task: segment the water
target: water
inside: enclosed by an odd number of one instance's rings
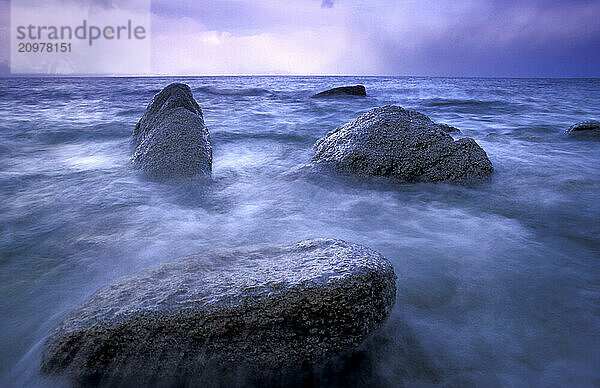
[[[312,237],[334,237],[365,244],[383,253],[394,265],[398,278],[397,303],[386,326],[365,344],[350,374],[325,368],[319,381],[334,384],[347,375],[350,381],[387,386],[437,384],[455,386],[600,386],[600,141],[564,139],[559,133],[575,122],[600,116],[600,80],[401,78],[367,77],[201,77],[189,78],[1,79],[0,84],[0,386],[43,386],[61,384],[39,375],[42,341],[63,316],[99,288],[124,275],[185,255],[213,248],[265,242],[288,243]],[[311,159],[311,145],[328,131],[377,106],[396,104],[428,114],[433,120],[459,127],[465,136],[473,137],[488,153],[496,169],[492,182],[472,187],[437,184],[392,184],[384,179],[364,180],[289,172]],[[214,165],[212,180],[192,179],[159,183],[150,181],[129,167],[131,131],[155,92],[174,80],[189,83],[203,111],[213,141]],[[332,100],[310,99],[311,94],[333,86],[365,83],[370,97]]]

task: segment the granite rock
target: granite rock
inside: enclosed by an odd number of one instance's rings
[[[373,109],[354,120],[330,132],[315,144],[315,153],[312,160],[313,166],[327,166],[341,172],[361,175],[382,176],[396,178],[410,182],[434,182],[443,181],[455,183],[469,183],[484,180],[492,174],[493,166],[485,151],[471,138],[453,139],[445,130],[421,113],[407,110],[397,106],[385,106]]]
[[[187,176],[193,176],[199,174],[210,174],[212,167],[212,148],[208,130],[204,122],[202,110],[194,99],[189,86],[178,83],[174,83],[167,86],[156,95],[135,127],[133,135],[133,140],[136,148],[131,160],[134,168],[144,170],[150,177],[161,178],[169,178]]]
[[[67,316],[46,341],[42,364],[44,373],[67,376],[75,381],[93,381],[113,385],[126,381],[140,383],[172,378],[184,379],[205,375],[207,368],[218,366],[223,373],[243,366],[259,379],[266,379],[313,364],[357,346],[371,333],[383,324],[395,301],[396,279],[392,265],[380,254],[364,246],[333,239],[313,239],[286,246],[265,245],[219,250],[185,257],[119,280],[99,291]]]

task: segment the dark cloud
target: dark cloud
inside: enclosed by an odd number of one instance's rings
[[[425,6],[415,12],[404,15],[411,28],[404,29],[401,34],[388,24],[376,23],[357,17],[353,22],[355,26],[352,30],[355,44],[359,44],[374,60],[374,73],[385,74],[455,76],[560,77],[596,77],[600,75],[600,20],[596,17],[600,12],[600,2],[581,0],[567,1],[551,0],[547,1],[527,0],[520,2],[503,0],[495,2],[482,2],[471,8],[463,7],[458,13],[450,8],[447,14],[434,14]],[[414,28],[415,34],[409,34]]]
[[[316,0],[300,0],[284,7],[279,0],[242,1],[236,0],[205,0],[198,2],[183,0],[153,0],[152,6],[153,14],[175,20],[191,19],[205,30],[229,34],[237,38],[261,39],[265,62],[290,48],[301,37],[308,47],[325,42],[335,42],[340,50],[322,53],[318,70],[328,74],[341,73],[460,76],[600,76],[600,17],[600,1],[592,0],[457,0],[450,2],[442,0],[424,2],[388,0],[373,0],[366,2],[359,0],[321,0],[321,8],[334,8],[334,12],[321,12]],[[171,26],[153,25],[153,35],[169,36]],[[297,58],[286,71],[303,73]],[[230,59],[228,65],[236,65],[244,59]],[[258,73],[267,71],[259,67],[247,71]],[[246,44],[240,40],[239,50],[243,50]],[[304,61],[311,61],[311,56],[303,55]]]

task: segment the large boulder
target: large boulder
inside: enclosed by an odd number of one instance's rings
[[[363,246],[333,239],[313,239],[287,246],[261,245],[247,248],[227,249],[185,257],[117,281],[98,292],[67,316],[46,341],[41,370],[47,373],[65,375],[77,381],[100,381],[109,384],[126,381],[145,382],[171,378],[193,379],[207,374],[207,368],[219,368],[218,374],[241,369],[252,371],[253,376],[265,379],[305,367],[357,346],[386,319],[395,301],[395,276],[392,264],[380,254]]]
[[[194,99],[189,86],[179,83],[173,83],[166,87],[156,95],[135,127],[133,138],[136,148],[132,161],[133,166],[144,171],[152,177],[165,178],[196,175],[210,173],[212,168],[212,150],[208,129],[204,123],[202,110]]]
[[[366,96],[366,88],[362,85],[357,85],[351,86],[338,87],[328,90],[319,93],[312,96],[314,98],[334,97],[339,96]]]
[[[570,127],[565,131],[565,135],[573,137],[577,136],[586,137],[596,137],[600,138],[600,122],[595,120],[587,120],[589,121],[584,121],[576,123]]]
[[[406,110],[398,106],[386,106],[373,109],[354,120],[330,132],[315,144],[315,153],[312,161],[314,165],[331,167],[345,173],[391,177],[410,182],[431,182],[444,181],[458,183],[464,183],[476,181],[489,177],[493,170],[492,164],[484,150],[472,138],[463,138],[455,141],[447,132],[446,126],[437,124],[421,113]]]

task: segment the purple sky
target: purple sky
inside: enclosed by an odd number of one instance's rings
[[[368,0],[152,0],[152,72],[158,74],[364,74],[464,76],[574,77],[600,77],[600,0],[435,0]],[[112,0],[101,0],[109,5]]]

